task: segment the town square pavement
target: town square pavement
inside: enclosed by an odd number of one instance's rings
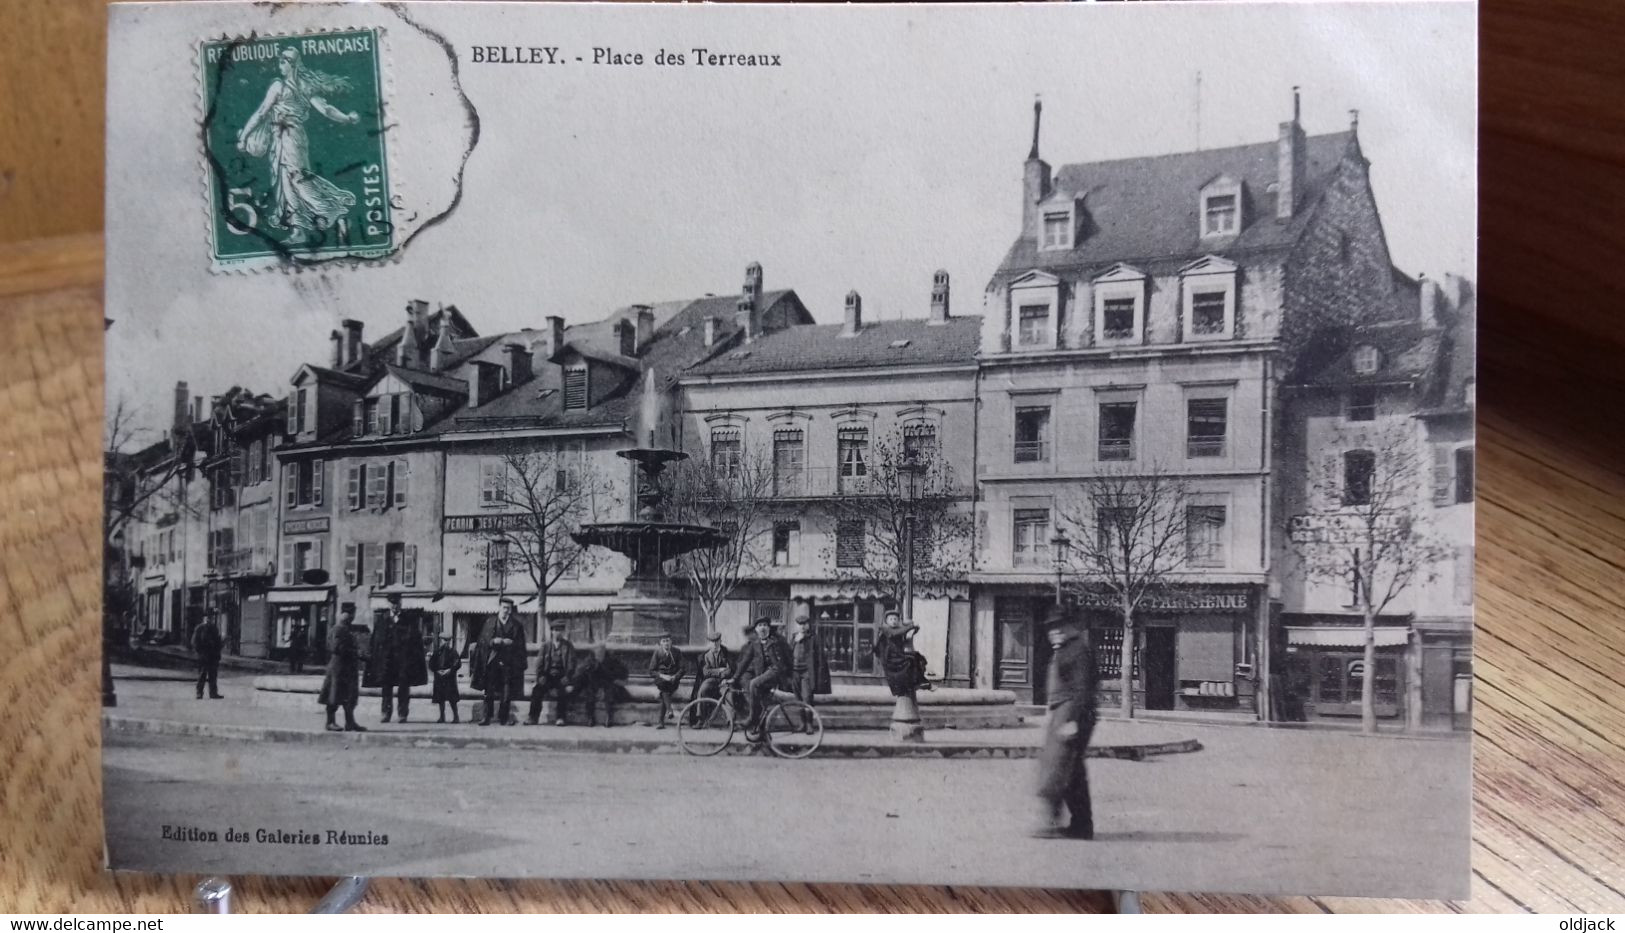
[[[1032,839],[1034,761],[1008,759],[772,758],[546,752],[509,748],[384,747],[277,743],[109,731],[104,751],[108,846],[114,865],[167,872],[525,876],[950,883],[1163,890],[1435,896],[1465,887],[1469,805],[1459,785],[1469,773],[1469,742],[1178,723],[1177,732],[1200,740],[1202,751],[1131,761],[1090,761],[1098,833],[1096,841]],[[183,683],[121,681],[120,714],[131,715],[158,691],[191,689]],[[165,841],[165,827],[214,832],[214,842]],[[1101,729],[1169,729],[1106,721]],[[228,842],[228,829],[248,835],[248,842]],[[377,711],[362,707],[363,722],[374,724]]]

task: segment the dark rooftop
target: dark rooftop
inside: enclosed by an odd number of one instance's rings
[[[704,376],[820,370],[841,370],[870,367],[973,363],[979,346],[981,317],[963,315],[935,325],[924,319],[889,320],[867,323],[856,335],[841,337],[842,324],[795,326],[764,335],[753,342],[739,346],[689,370],[685,375]]]

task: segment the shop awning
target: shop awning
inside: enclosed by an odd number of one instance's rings
[[[860,584],[848,585],[826,582],[810,583],[791,583],[789,597],[793,600],[835,601],[849,601],[855,599],[890,599],[892,595],[889,589]],[[968,584],[955,582],[936,586],[917,584],[915,591],[915,599],[969,599]]]
[[[1293,645],[1343,648],[1364,647],[1364,629],[1360,626],[1321,626],[1317,627],[1286,627],[1288,643]],[[1402,627],[1378,627],[1374,630],[1374,642],[1377,647],[1405,646],[1408,642],[1409,629]]]
[[[432,595],[412,594],[397,594],[400,598],[402,609],[409,609],[435,611]],[[388,609],[388,594],[374,594],[369,603],[369,608],[376,610]]]
[[[429,597],[403,597],[402,608],[415,608],[427,611],[451,614],[496,614],[499,597],[494,594],[449,594],[436,599]],[[606,611],[613,597],[609,594],[560,594],[549,596],[547,606],[548,616],[558,616],[602,612]],[[512,594],[520,613],[535,613],[536,605],[535,599],[527,594]],[[374,605],[380,608],[386,605],[381,597],[374,597]]]
[[[267,594],[267,602],[274,604],[322,604],[327,602],[331,594],[331,589],[325,587],[316,589],[272,589]]]

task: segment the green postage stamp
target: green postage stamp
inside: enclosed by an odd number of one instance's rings
[[[205,41],[199,47],[212,262],[218,268],[264,265],[299,266],[344,259],[376,259],[390,255],[397,247],[383,102],[384,88],[379,29],[368,28],[284,36],[253,36]]]

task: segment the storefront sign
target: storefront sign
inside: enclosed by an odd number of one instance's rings
[[[497,514],[493,515],[477,515],[447,516],[444,520],[444,531],[449,533],[456,532],[473,533],[506,530],[523,527],[528,517],[523,514]]]
[[[1142,600],[1139,607],[1141,611],[1160,612],[1245,612],[1250,610],[1250,595],[1245,589],[1233,590],[1198,589],[1148,595]],[[1120,609],[1120,599],[1116,594],[1102,591],[1089,591],[1076,596],[1077,603],[1084,608],[1113,610]]]
[[[1357,514],[1303,514],[1289,518],[1289,537],[1297,543],[1359,544],[1374,536],[1380,541],[1389,539],[1400,530],[1401,515],[1394,513],[1385,513],[1372,516]]]
[[[286,520],[283,524],[283,533],[288,535],[307,534],[326,532],[330,530],[330,517],[322,517]]]

